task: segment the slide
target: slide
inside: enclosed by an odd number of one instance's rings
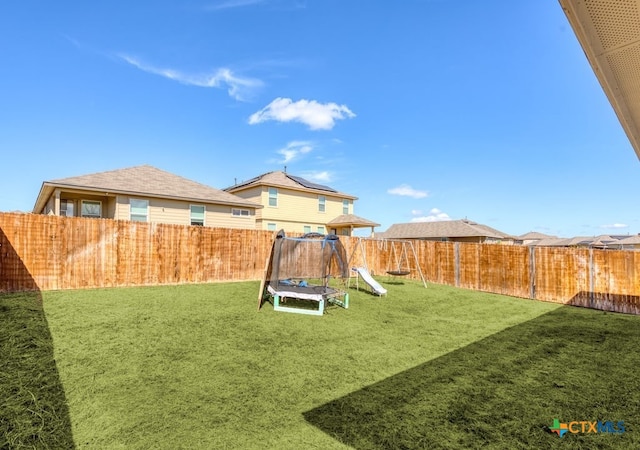
[[[362,267],[356,267],[351,270],[355,270],[360,276],[372,289],[376,294],[381,295],[385,295],[388,290],[381,286],[370,274],[366,268]]]

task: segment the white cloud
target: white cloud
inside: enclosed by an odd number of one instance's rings
[[[410,222],[430,222],[441,221],[452,220],[450,216],[437,208],[434,208],[430,210],[428,215],[422,216],[422,212],[416,210],[412,211],[412,214],[420,216],[414,217]]]
[[[393,188],[387,190],[387,193],[394,195],[405,196],[417,199],[422,198],[428,197],[428,192],[424,191],[415,190],[410,186],[406,184],[399,185],[401,186]]]
[[[277,153],[283,156],[283,158],[279,163],[286,163],[291,161],[297,158],[299,156],[311,152],[313,149],[312,143],[308,141],[292,141],[287,144],[284,148],[277,150]]]
[[[611,229],[617,229],[628,228],[629,226],[630,225],[619,223],[613,223],[615,224],[601,225],[600,228]]]
[[[117,56],[124,61],[145,72],[161,76],[186,85],[208,88],[222,88],[226,87],[230,96],[239,101],[243,101],[256,89],[263,86],[263,82],[257,79],[237,76],[229,68],[220,68],[211,74],[204,74],[196,75],[186,74],[176,70],[159,68],[153,66],[142,62],[136,58],[123,54]]]
[[[264,2],[264,0],[229,0],[220,3],[208,6],[206,9],[210,11],[214,11],[234,8],[241,7],[249,6],[259,4]]]
[[[333,180],[333,176],[330,172],[326,171],[322,171],[318,172],[306,172],[302,174],[303,177],[311,181],[321,183],[325,183],[329,182]]]
[[[299,122],[305,124],[312,130],[327,130],[332,129],[335,125],[336,120],[355,117],[355,114],[345,105],[339,105],[335,103],[329,103],[323,104],[313,100],[306,100],[304,99],[294,102],[289,98],[277,98],[261,110],[251,115],[249,119],[249,124],[256,124],[270,120],[282,122]]]

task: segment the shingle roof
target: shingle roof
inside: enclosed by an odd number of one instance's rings
[[[571,239],[564,238],[552,237],[553,238],[547,238],[538,240],[527,245],[533,246],[540,247],[562,247],[569,244],[566,243]]]
[[[633,235],[619,240],[614,244],[617,245],[629,245],[640,244],[640,235]]]
[[[615,243],[619,242],[619,239],[617,239],[609,235],[601,235],[594,238],[593,239],[589,244],[589,245],[594,246],[608,246]]]
[[[195,200],[210,203],[226,204],[250,207],[261,207],[260,205],[219,189],[214,188],[171,173],[162,170],[149,165],[142,165],[127,168],[47,181],[42,184],[49,186],[96,190],[115,193],[125,193],[164,198]]]
[[[529,245],[538,246],[549,246],[558,247],[579,246],[602,247],[610,247],[614,245],[618,245],[621,241],[616,238],[609,235],[601,235],[597,236],[578,236],[570,238],[550,238],[542,239]]]
[[[532,231],[516,237],[519,239],[523,240],[544,239],[550,238],[554,238],[557,236],[548,235],[543,233]]]
[[[422,222],[417,222],[394,224],[384,233],[384,238],[398,238],[402,239],[411,238],[439,238],[446,237],[450,238],[469,237],[511,238],[511,236],[488,226],[467,220],[448,220],[446,221]]]
[[[355,227],[373,227],[380,226],[380,224],[376,223],[353,214],[345,214],[339,216],[332,220],[327,223],[327,225],[345,225],[343,226],[352,225]]]
[[[295,190],[300,190],[309,192],[324,193],[329,195],[333,194],[340,197],[352,199],[357,199],[357,197],[344,193],[338,191],[330,187],[312,182],[301,177],[295,176],[282,171],[272,171],[248,180],[223,189],[228,192],[234,192],[260,185],[289,188]]]

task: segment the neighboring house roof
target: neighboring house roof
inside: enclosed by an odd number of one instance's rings
[[[393,224],[388,230],[383,233],[384,238],[397,238],[402,239],[413,238],[417,239],[424,238],[440,238],[485,237],[501,239],[511,239],[512,236],[490,227],[468,220],[465,219],[461,220],[436,221],[432,222],[417,222]]]
[[[339,216],[332,220],[327,223],[327,225],[342,226],[365,227],[376,227],[381,225],[353,214],[345,214]]]
[[[621,239],[614,243],[614,245],[639,245],[640,243],[640,235],[632,235],[634,236],[630,236],[623,239]]]
[[[248,180],[223,189],[228,192],[234,192],[258,186],[265,186],[280,187],[295,190],[328,195],[333,195],[349,199],[356,200],[357,197],[344,193],[338,191],[330,187],[309,181],[301,177],[291,175],[282,171],[272,171]]]
[[[587,246],[591,244],[597,238],[593,236],[576,236],[571,238],[558,239],[550,242],[545,245],[560,246]]]
[[[101,193],[136,195],[187,201],[193,201],[251,208],[263,208],[259,204],[252,202],[229,193],[159,169],[149,165],[142,165],[133,167],[47,181],[43,182],[33,212],[39,212],[43,209],[46,202],[56,188],[71,189]]]
[[[535,240],[527,244],[529,246],[562,246],[569,245],[565,243],[570,240],[566,238],[551,237],[549,238],[544,238],[539,240]]]
[[[562,246],[562,247],[577,246],[600,247],[610,247],[619,245],[621,241],[618,236],[602,235],[597,236],[578,236],[570,238],[552,238],[542,239],[529,245],[538,246],[553,246],[557,247]]]
[[[592,241],[587,244],[587,245],[599,247],[605,247],[618,242],[620,240],[608,235],[601,235],[592,239]]]
[[[534,232],[532,231],[516,237],[518,238],[516,239],[523,240],[531,240],[542,239],[555,238],[555,236],[553,236],[538,232]]]

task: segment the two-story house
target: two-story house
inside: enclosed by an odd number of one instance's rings
[[[267,230],[276,230],[283,229],[289,232],[305,233],[309,232],[330,233],[342,235],[352,235],[353,229],[367,227],[373,230],[378,224],[353,214],[354,202],[357,197],[282,171],[273,171],[261,175],[247,181],[225,188],[225,191],[264,206],[256,212],[256,228]]]

